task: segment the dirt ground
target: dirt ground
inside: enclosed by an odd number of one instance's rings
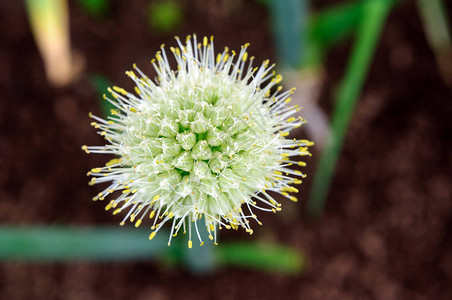
[[[236,268],[221,269],[213,274],[198,276],[179,268],[165,268],[154,262],[130,263],[106,263],[28,264],[9,262],[0,264],[0,299],[452,299],[452,171],[451,139],[452,91],[443,84],[436,67],[433,54],[428,45],[413,1],[402,1],[390,15],[384,30],[363,92],[350,126],[328,199],[324,216],[320,221],[312,222],[305,217],[304,205],[287,203],[283,212],[262,217],[266,225],[256,230],[252,238],[274,241],[294,247],[307,254],[309,261],[306,272],[298,276],[277,275]],[[90,201],[97,189],[88,187],[86,171],[104,161],[103,157],[85,154],[79,149],[82,144],[94,145],[103,142],[90,126],[89,111],[99,112],[96,92],[89,83],[89,74],[102,73],[118,85],[129,89],[132,85],[123,73],[135,62],[145,71],[151,72],[149,61],[161,43],[174,44],[173,38],[150,33],[143,15],[144,1],[115,1],[109,18],[99,21],[88,17],[71,1],[71,31],[73,46],[85,57],[86,71],[72,86],[60,89],[51,88],[46,81],[43,66],[30,32],[22,1],[0,1],[0,158],[0,223],[5,224],[115,224],[116,220],[104,212],[104,207]],[[268,58],[276,60],[269,27],[269,17],[264,7],[254,1],[209,2],[186,0],[185,17],[178,36],[195,32],[199,35],[214,35],[219,49],[226,45],[236,50],[245,42],[251,42],[250,50],[258,61]],[[320,105],[331,112],[332,100],[346,64],[352,41],[348,39],[330,52],[325,65],[326,77],[321,93]],[[250,239],[243,233],[228,234],[223,239]],[[314,153],[308,173],[312,178],[314,161],[319,156]],[[309,179],[302,189],[307,195]],[[316,1],[316,7],[327,2]]]

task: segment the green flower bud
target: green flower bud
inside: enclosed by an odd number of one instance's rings
[[[172,162],[172,164],[173,166],[182,170],[188,172],[192,171],[194,164],[193,158],[190,152],[189,152],[184,151],[177,156],[176,156]]]
[[[193,147],[196,143],[196,136],[193,132],[185,131],[187,132],[178,133],[176,137],[177,140],[181,146],[184,150],[189,150],[193,148]]]
[[[199,160],[206,160],[210,159],[212,155],[212,151],[207,142],[208,141],[202,140],[196,143],[191,152],[194,159]]]
[[[209,145],[213,146],[217,146],[221,145],[224,139],[225,135],[225,133],[221,131],[214,127],[211,127],[207,132],[207,141]]]
[[[177,143],[175,139],[171,138],[161,138],[163,153],[163,157],[166,158],[171,158],[177,156],[181,151],[181,146]]]
[[[191,121],[190,128],[194,133],[201,134],[207,132],[207,131],[209,128],[209,123],[202,115],[198,114],[197,117],[197,119],[192,122]]]

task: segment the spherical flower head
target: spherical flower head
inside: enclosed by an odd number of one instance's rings
[[[298,110],[298,106],[288,106],[293,90],[282,91],[280,74],[276,76],[266,60],[258,67],[253,67],[253,57],[248,59],[247,45],[243,45],[239,54],[226,48],[215,56],[213,39],[204,38],[200,44],[195,36],[188,36],[184,45],[177,37],[178,48],[170,48],[177,64],[177,70],[172,70],[163,44],[152,63],[157,73],[157,79],[153,81],[134,66],[135,71],[125,72],[136,83],[135,94],[118,87],[110,88],[111,98],[104,98],[116,107],[106,120],[90,115],[96,121],[91,123],[109,144],[102,146],[82,146],[87,153],[113,154],[117,156],[102,167],[92,169],[87,175],[92,176],[90,184],[109,182],[109,186],[92,200],[103,200],[111,194],[114,198],[106,206],[106,210],[114,209],[113,214],[125,213],[121,226],[129,218],[138,228],[146,216],[152,219],[150,240],[167,221],[171,226],[168,245],[181,228],[189,233],[188,246],[192,247],[192,231],[196,233],[201,244],[203,243],[196,220],[202,218],[210,239],[216,243],[218,229],[243,228],[252,235],[252,222],[261,224],[254,212],[258,210],[274,212],[281,210],[281,204],[274,198],[277,193],[293,201],[298,200],[289,193],[299,192],[292,184],[299,184],[305,175],[289,166],[294,165],[304,166],[304,162],[298,161],[293,157],[309,155],[308,148],[312,143],[306,140],[286,139],[290,131],[306,122],[302,118],[291,116]]]

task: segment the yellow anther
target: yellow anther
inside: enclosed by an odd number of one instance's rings
[[[290,97],[288,98],[284,101],[286,104],[287,104],[291,102],[292,100],[292,98]]]
[[[209,239],[212,240],[215,238],[210,234],[209,235]]]
[[[119,223],[120,226],[124,226],[125,224],[125,222],[123,221]]]
[[[246,61],[248,57],[248,53],[246,51],[243,55],[242,60],[245,62]]]
[[[123,194],[130,193],[130,189],[126,189],[122,191]]]
[[[204,241],[199,245],[202,246],[204,245]]]
[[[203,46],[206,47],[208,43],[208,39],[209,38],[205,37],[203,39]]]
[[[113,159],[106,163],[106,166],[111,166],[120,162],[121,161],[117,158]]]
[[[299,175],[303,175],[301,171],[296,170],[295,172],[294,170],[294,173]]]
[[[116,215],[120,213],[121,209],[120,208],[116,209],[113,213],[113,215]]]
[[[296,197],[292,196],[291,195],[290,200],[291,200],[295,202],[298,202],[298,199]]]
[[[105,208],[106,211],[110,210],[112,208],[114,201],[112,200]]]
[[[155,201],[161,197],[158,195],[156,195],[153,199],[153,201]]]
[[[281,132],[280,130],[280,135],[283,137],[285,137],[289,135],[289,132]]]
[[[188,248],[191,249],[192,247],[192,242],[190,239],[188,242]]]
[[[149,236],[149,240],[151,240],[155,237],[156,233],[154,230]]]
[[[133,222],[135,218],[135,214],[131,214],[130,219],[131,222]]]
[[[170,218],[171,219],[174,215],[173,211],[172,213],[171,211],[168,216],[168,218]]]
[[[287,122],[292,122],[296,120],[295,117],[291,117],[287,119]]]
[[[90,153],[88,149],[88,146],[87,145],[83,145],[81,148],[82,150],[89,154]]]
[[[134,189],[130,192],[135,193],[139,190],[138,189]]]
[[[141,219],[137,220],[137,222],[135,224],[135,226],[136,228],[140,226],[142,222],[142,220]]]
[[[286,192],[282,192],[280,193],[284,196],[288,196],[290,195]]]
[[[282,175],[282,172],[278,171],[274,171],[274,174],[278,175]]]
[[[96,173],[97,173],[101,172],[101,168],[93,168],[91,171],[91,172]]]
[[[151,211],[149,218],[150,217],[151,220],[155,215],[155,211]]]
[[[113,90],[117,92],[118,93],[120,93],[124,95],[127,95],[127,92],[123,89],[119,87],[115,86],[113,86]]]

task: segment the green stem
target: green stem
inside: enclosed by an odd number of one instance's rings
[[[294,68],[300,65],[304,51],[305,29],[306,25],[308,2],[307,0],[270,0],[270,11],[275,42],[275,44],[278,56],[278,60],[283,68]]]
[[[150,241],[146,238],[149,233],[147,229],[123,228],[106,226],[93,228],[60,226],[35,226],[29,227],[7,226],[0,226],[0,261],[45,262],[96,261],[139,261],[151,259],[169,263],[182,264],[193,272],[202,273],[211,271],[217,267],[229,265],[280,273],[292,274],[300,272],[304,265],[304,258],[301,253],[288,247],[267,243],[239,242],[223,242],[218,246],[214,246],[205,234],[201,236],[206,242],[204,246],[194,243],[193,248],[188,250],[187,243],[187,238],[174,238],[170,247],[167,246],[168,233],[163,230]]]
[[[421,15],[424,26],[425,32],[430,44],[432,45],[434,49],[440,49],[444,47],[450,47],[451,43],[451,37],[449,33],[448,26],[449,28],[446,14],[446,10],[441,0],[417,0],[417,4]]]
[[[148,232],[143,230],[114,227],[79,228],[75,227],[59,226],[34,226],[30,227],[2,226],[0,229],[0,260],[43,261],[101,260],[134,260],[154,258],[155,256],[160,255],[168,248],[164,235],[160,234],[151,242],[147,239]]]
[[[331,180],[341,149],[348,125],[368,71],[382,27],[393,2],[389,0],[368,0],[364,9],[363,19],[359,29],[357,38],[349,64],[344,78],[341,84],[335,109],[333,113],[329,140],[321,156],[314,179],[309,200],[308,198],[307,209],[308,214],[314,217],[318,217],[322,214],[324,205],[328,192]]]
[[[276,272],[290,274],[298,274],[304,269],[305,265],[304,256],[300,253],[293,249],[274,244],[262,243],[228,242],[230,243],[224,243],[219,247],[217,249],[217,259],[220,264],[225,265],[231,265],[245,267],[271,272]]]

